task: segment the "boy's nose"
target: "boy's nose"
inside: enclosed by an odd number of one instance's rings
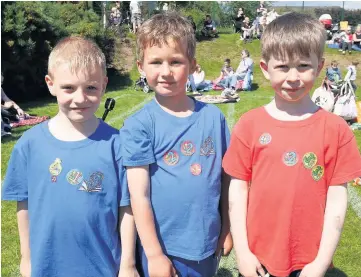
[[[82,89],[78,89],[75,93],[73,100],[73,101],[77,103],[81,103],[85,102],[86,98],[86,94]]]
[[[293,68],[291,68],[288,73],[287,77],[287,81],[291,82],[295,82],[299,80],[299,73],[297,69]]]
[[[169,76],[171,74],[171,70],[169,65],[168,64],[164,64],[162,67],[161,75],[162,74],[164,76]]]

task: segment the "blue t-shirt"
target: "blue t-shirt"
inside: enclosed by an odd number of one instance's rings
[[[125,173],[120,154],[120,146],[119,131],[101,121],[96,131],[89,137],[83,140],[74,142],[67,142],[56,139],[50,132],[47,121],[25,132],[14,147],[8,167],[4,182],[2,196],[3,200],[28,201],[32,277],[72,277],[78,276],[85,277],[116,276],[119,269],[121,249],[118,228],[118,212],[119,206],[128,206],[130,202]]]
[[[166,254],[190,260],[199,261],[213,254],[216,248],[221,226],[219,210],[219,205],[221,186],[221,162],[229,143],[229,131],[224,116],[216,106],[195,101],[195,110],[190,116],[183,118],[174,116],[164,111],[154,99],[139,111],[125,121],[124,127],[121,128],[123,165],[128,166],[150,165],[151,199],[158,238]]]

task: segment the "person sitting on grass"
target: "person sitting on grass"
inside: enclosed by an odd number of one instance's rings
[[[328,80],[329,80],[331,84],[334,83],[336,84],[342,81],[341,73],[339,67],[338,69],[338,64],[336,60],[334,60],[331,62],[331,66],[327,68],[326,72],[326,76]]]
[[[223,96],[231,95],[235,94],[237,81],[242,80],[246,81],[245,80],[247,76],[250,80],[253,73],[253,69],[254,63],[252,59],[250,58],[250,54],[248,50],[245,49],[241,51],[242,58],[238,67],[235,73],[232,75],[226,78],[223,84],[224,84],[225,89],[222,93]]]
[[[208,90],[209,84],[210,86],[210,81],[206,81],[205,78],[205,72],[204,72],[199,64],[198,63],[195,67],[195,70],[193,74],[189,75],[187,86],[191,88],[193,93],[197,93],[197,91],[201,91]]]
[[[201,31],[202,35],[206,37],[218,37],[218,34],[215,23],[212,19],[210,15],[206,15],[206,18],[204,22],[204,26],[202,30]]]
[[[240,39],[243,40],[248,41],[252,39],[253,30],[255,29],[255,26],[251,26],[250,20],[249,17],[246,17],[241,28],[242,32]]]

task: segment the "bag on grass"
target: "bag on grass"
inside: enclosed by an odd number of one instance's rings
[[[341,90],[340,94],[341,96],[336,101],[333,113],[345,119],[346,120],[350,120],[356,118],[357,118],[357,109],[354,92],[351,83],[347,80],[342,87]]]
[[[327,111],[331,112],[334,108],[334,100],[335,102],[334,96],[330,89],[329,85],[327,84],[326,79],[324,79],[321,86],[314,91],[312,98],[312,100],[314,103]]]

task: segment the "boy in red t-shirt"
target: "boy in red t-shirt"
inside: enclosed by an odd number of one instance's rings
[[[229,194],[231,226],[239,271],[245,277],[267,276],[267,272],[273,276],[322,277],[329,267],[340,237],[347,207],[347,182],[361,175],[361,160],[354,135],[343,119],[318,107],[312,102],[309,93],[324,64],[323,54],[326,35],[323,26],[310,16],[296,13],[290,13],[278,18],[268,25],[262,37],[262,57],[260,65],[265,77],[270,81],[275,93],[275,99],[265,106],[257,108],[244,114],[234,128],[230,144],[223,161],[224,170],[232,177]]]

